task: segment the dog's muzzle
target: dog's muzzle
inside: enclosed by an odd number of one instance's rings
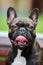
[[[13,32],[11,42],[15,43],[14,44],[22,47],[27,46],[27,45],[32,43],[32,38],[33,40],[31,33],[29,32],[28,31],[25,27],[21,27],[19,28],[15,31]]]

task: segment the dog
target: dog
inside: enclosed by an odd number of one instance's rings
[[[6,65],[39,65],[40,63],[40,55],[39,51],[40,53],[39,49],[39,45],[36,40],[36,32],[35,31],[37,24],[38,17],[39,13],[39,9],[36,8],[32,10],[28,18],[24,18],[18,17],[16,12],[14,8],[10,7],[9,7],[7,11],[7,22],[9,29],[9,31],[8,36],[12,44],[11,49],[9,52],[6,62]]]

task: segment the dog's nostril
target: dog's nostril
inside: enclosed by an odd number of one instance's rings
[[[25,32],[21,30],[22,31],[19,31],[20,34],[24,34]]]

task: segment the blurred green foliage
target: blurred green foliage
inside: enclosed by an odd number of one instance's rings
[[[38,23],[36,28],[36,32],[41,33],[43,33],[43,13],[41,13],[39,14]]]
[[[6,57],[2,56],[0,56],[0,60],[6,60]]]

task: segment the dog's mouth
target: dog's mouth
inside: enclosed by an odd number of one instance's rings
[[[17,45],[21,47],[22,47],[26,46],[31,43],[26,37],[22,36],[18,36],[13,40],[10,41],[17,46]]]

